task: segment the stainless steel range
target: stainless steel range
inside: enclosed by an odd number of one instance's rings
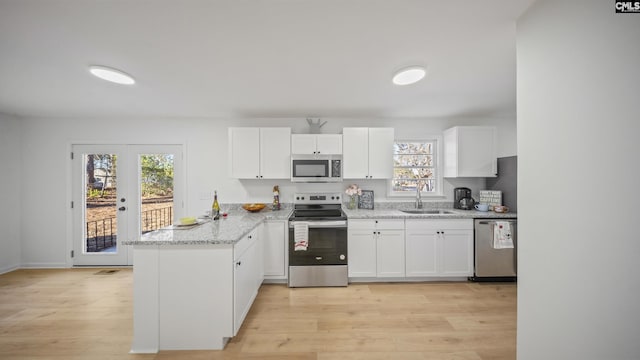
[[[341,208],[341,193],[295,193],[294,198],[294,210],[289,220],[289,287],[347,286],[348,282],[347,229],[347,218]]]

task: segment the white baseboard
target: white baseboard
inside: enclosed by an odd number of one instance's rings
[[[409,278],[397,277],[382,278],[374,277],[349,277],[349,283],[375,283],[394,282],[399,283],[406,282],[404,283],[417,282],[465,282],[469,280],[466,276],[464,277],[413,277]]]
[[[61,268],[68,268],[68,267],[66,263],[62,262],[63,263],[23,263],[21,267],[19,268],[30,269],[34,269]]]
[[[4,274],[18,269],[21,267],[17,265],[13,265],[11,266],[0,268],[0,274]]]

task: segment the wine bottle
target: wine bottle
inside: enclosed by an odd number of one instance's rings
[[[217,194],[217,190],[215,190],[214,193],[214,200],[212,206],[212,216],[213,220],[215,220],[219,219],[220,211],[220,207],[218,201]]]

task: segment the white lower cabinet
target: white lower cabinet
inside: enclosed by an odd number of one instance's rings
[[[287,249],[288,239],[288,222],[285,220],[269,220],[264,222],[264,227],[261,236],[261,242],[263,246],[264,260],[264,276],[265,280],[281,280],[287,278],[288,248]]]
[[[378,230],[377,233],[376,246],[377,253],[376,257],[377,271],[377,277],[405,277],[405,247],[404,230]]]
[[[375,233],[374,235],[372,230],[352,230],[350,225],[348,231],[348,277],[377,277],[377,266]],[[352,223],[351,219],[348,223]]]
[[[406,239],[406,277],[429,277],[438,275],[438,235],[435,230],[427,228],[427,229],[422,228],[413,222],[417,220],[407,220]]]
[[[395,219],[385,220],[355,219],[357,220],[349,220],[348,241],[349,264],[348,277],[405,277],[404,220]]]
[[[254,230],[237,243],[234,249],[234,307],[234,327],[233,334],[236,335],[240,328],[256,296],[262,280],[263,268],[262,270],[263,263],[261,255],[259,252],[260,246],[257,240],[257,231]]]
[[[473,276],[473,219],[434,220],[428,219],[406,219],[406,277],[457,276]]]

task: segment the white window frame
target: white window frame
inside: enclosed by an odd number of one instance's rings
[[[434,160],[435,164],[434,167],[435,171],[436,191],[430,192],[421,191],[421,196],[424,198],[444,198],[444,181],[443,172],[444,168],[443,157],[443,137],[440,135],[427,135],[422,137],[413,139],[394,139],[394,143],[399,142],[435,142],[434,150],[435,148]],[[393,178],[388,180],[387,185],[387,197],[404,198],[412,198],[416,196],[416,192],[402,192],[393,190]]]

